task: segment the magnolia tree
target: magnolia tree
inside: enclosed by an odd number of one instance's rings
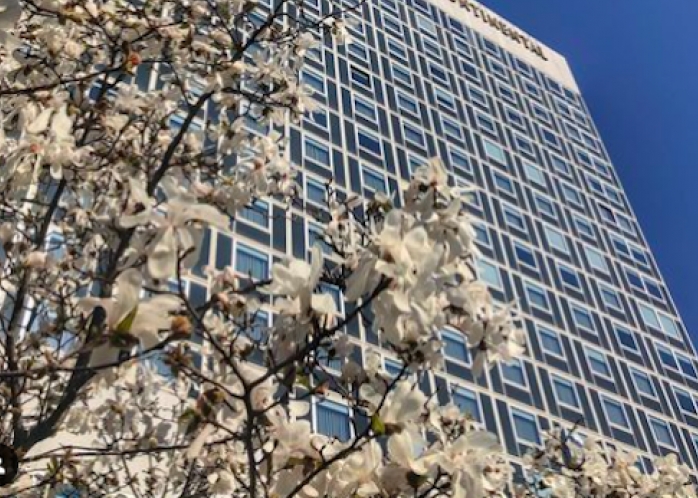
[[[580,446],[559,432],[551,435],[544,449],[527,457],[533,480],[512,488],[510,467],[498,442],[453,405],[441,406],[419,388],[421,378],[443,367],[439,330],[449,326],[463,334],[473,349],[475,374],[497,361],[506,361],[523,353],[523,334],[515,325],[510,307],[496,307],[474,272],[474,234],[465,212],[466,192],[449,186],[447,174],[437,159],[419,169],[404,193],[401,209],[382,196],[370,202],[341,195],[328,183],[323,249],[314,246],[309,261],[287,258],[273,265],[269,280],[257,281],[228,267],[206,269],[212,297],[203,303],[189,299],[185,279],[199,259],[205,229],[227,230],[239,212],[261,198],[287,208],[302,205],[283,137],[286,126],[314,108],[313,91],[298,78],[307,52],[321,44],[346,43],[345,12],[363,8],[361,0],[339,2],[323,17],[307,11],[302,0],[278,0],[270,9],[253,0],[2,0],[0,7],[0,375],[0,442],[17,450],[21,462],[19,474],[7,492],[26,498],[76,492],[79,496],[412,497],[556,496],[662,497],[691,495],[686,468],[670,457],[657,461],[653,475],[641,475],[627,455],[607,455],[590,439]],[[307,416],[311,403],[327,398],[338,400],[352,409],[351,436],[345,440],[314,433]],[[368,351],[359,363],[346,327],[358,319],[380,335],[381,344],[402,361],[399,373],[384,371],[378,350]],[[350,306],[342,315],[325,285],[339,287]],[[274,313],[274,325],[259,328],[257,317],[264,311]],[[328,371],[328,363],[345,358],[340,374]],[[252,122],[274,131],[260,135],[249,131]],[[203,128],[193,126],[206,109],[208,118]]]

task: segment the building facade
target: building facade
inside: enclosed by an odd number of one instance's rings
[[[515,364],[498,366],[476,381],[470,373],[471,356],[461,337],[444,330],[446,370],[426,380],[423,389],[437,393],[442,402],[454,401],[497,435],[514,459],[541,443],[541,432],[555,425],[583,425],[582,434],[596,433],[607,445],[637,448],[646,470],[650,456],[673,452],[698,471],[698,368],[695,351],[646,242],[567,63],[564,58],[478,4],[468,0],[372,0],[350,15],[352,43],[340,47],[328,43],[309,55],[302,81],[315,88],[321,108],[287,130],[292,161],[299,167],[303,206],[294,207],[290,216],[279,206],[261,203],[241,215],[232,232],[207,234],[201,260],[188,284],[191,298],[203,301],[207,295],[204,266],[232,266],[259,279],[267,277],[273,261],[285,255],[306,258],[322,227],[309,213],[323,211],[326,181],[332,178],[340,191],[370,197],[381,191],[400,201],[400,190],[416,168],[434,155],[443,159],[453,183],[472,187],[477,191],[471,209],[482,254],[478,272],[500,302],[518,301],[529,341],[526,356]],[[320,431],[347,438],[353,430],[347,408],[326,400],[314,407],[312,418]],[[377,335],[357,322],[347,332],[357,339],[357,359],[379,343]],[[331,13],[329,1],[306,0],[306,14],[320,17]],[[346,307],[339,291],[330,288],[343,312]],[[397,366],[386,352],[385,367],[389,371]]]

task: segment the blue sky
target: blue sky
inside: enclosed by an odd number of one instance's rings
[[[484,4],[565,56],[570,64],[661,270],[694,341],[698,344],[698,302],[696,298],[698,277],[698,109],[698,0],[482,0]]]

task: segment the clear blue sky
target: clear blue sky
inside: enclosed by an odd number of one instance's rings
[[[565,56],[568,60],[662,272],[695,343],[698,343],[698,162],[698,0],[481,0],[485,5]]]

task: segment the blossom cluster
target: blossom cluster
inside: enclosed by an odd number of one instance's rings
[[[644,473],[639,466],[639,455],[633,452],[620,449],[606,450],[598,439],[592,436],[581,439],[575,431],[567,431],[557,428],[546,435],[544,448],[530,453],[525,458],[525,465],[530,477],[527,484],[517,487],[516,496],[520,498],[561,498],[633,496],[659,498],[691,498],[697,496],[690,477],[690,469],[679,461],[677,455],[672,453],[654,460],[652,473]]]

